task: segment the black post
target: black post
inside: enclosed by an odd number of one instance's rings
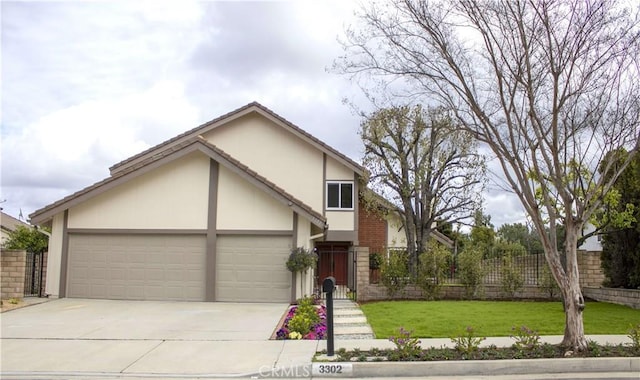
[[[326,294],[327,320],[327,356],[334,356],[334,343],[333,308],[333,294],[335,287],[336,282],[334,277],[328,277],[323,280],[323,290]]]

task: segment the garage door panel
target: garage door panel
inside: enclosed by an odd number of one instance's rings
[[[219,236],[217,240],[216,275],[216,299],[222,301],[255,302],[289,302],[291,293],[291,274],[287,271],[285,263],[290,252],[292,239],[288,236],[256,236],[235,235],[231,236]]]
[[[151,300],[204,300],[205,274],[205,249],[206,241],[204,236],[150,235],[70,235],[69,244],[69,259],[67,291],[69,297]]]

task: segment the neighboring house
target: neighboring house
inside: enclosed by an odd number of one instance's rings
[[[603,249],[601,239],[601,234],[597,234],[587,238],[577,249],[594,252],[601,252]],[[590,223],[586,223],[582,231],[582,236],[589,234],[595,230],[595,226]]]
[[[0,237],[0,244],[4,244],[5,240],[8,239],[10,233],[16,230],[17,226],[23,226],[28,228],[32,226],[3,212],[1,212],[0,221],[0,228],[1,232]]]
[[[351,262],[346,257],[358,244],[359,209],[358,204],[359,183],[365,172],[363,167],[260,104],[254,102],[186,132],[112,166],[109,177],[33,213],[30,217],[33,224],[51,227],[46,292],[54,297],[104,298],[109,299],[263,302],[289,302],[314,286],[313,275],[294,279],[284,265],[291,249],[300,246],[318,250],[320,260],[315,279],[333,275],[343,284]]]
[[[367,198],[375,204],[365,207],[361,196],[359,216],[359,240],[361,245],[369,247],[371,253],[378,253],[387,254],[389,249],[398,249],[407,247],[405,231],[401,216],[392,207],[386,199],[370,190],[364,189],[369,192]],[[431,232],[431,237],[449,248],[453,248],[454,243],[449,237],[434,229]]]
[[[45,274],[47,262],[47,251],[42,254],[37,254],[20,250],[4,250],[3,248],[0,266],[0,277],[2,280],[2,299],[15,298],[21,298],[24,296],[41,296],[44,291],[43,283],[45,279]],[[3,246],[5,242],[9,237],[10,233],[14,231],[20,226],[22,226],[30,229],[32,226],[3,212],[2,211],[0,220],[1,228],[1,245]]]

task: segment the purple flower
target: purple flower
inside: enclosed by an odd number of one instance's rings
[[[280,340],[288,338],[289,332],[287,328],[283,327],[279,329],[276,334],[276,339]]]

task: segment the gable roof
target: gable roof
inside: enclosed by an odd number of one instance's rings
[[[255,101],[212,120],[172,138],[118,163],[109,168],[112,175],[126,169],[131,166],[152,156],[158,152],[174,145],[182,143],[212,130],[231,121],[252,113],[256,113],[268,119],[283,128],[284,128],[328,155],[337,160],[361,176],[365,173],[365,169],[360,165],[346,156],[315,137],[271,110]]]
[[[214,145],[198,136],[176,144],[166,145],[163,150],[125,167],[105,179],[34,212],[29,216],[33,224],[41,224],[47,221],[60,212],[65,210],[152,170],[195,151],[200,151],[217,162],[272,196],[277,200],[304,216],[314,224],[322,228],[326,228],[326,218],[292,195],[238,161]]]
[[[30,225],[1,211],[0,220],[0,226],[3,230],[11,232],[15,230],[18,226],[31,227]]]

